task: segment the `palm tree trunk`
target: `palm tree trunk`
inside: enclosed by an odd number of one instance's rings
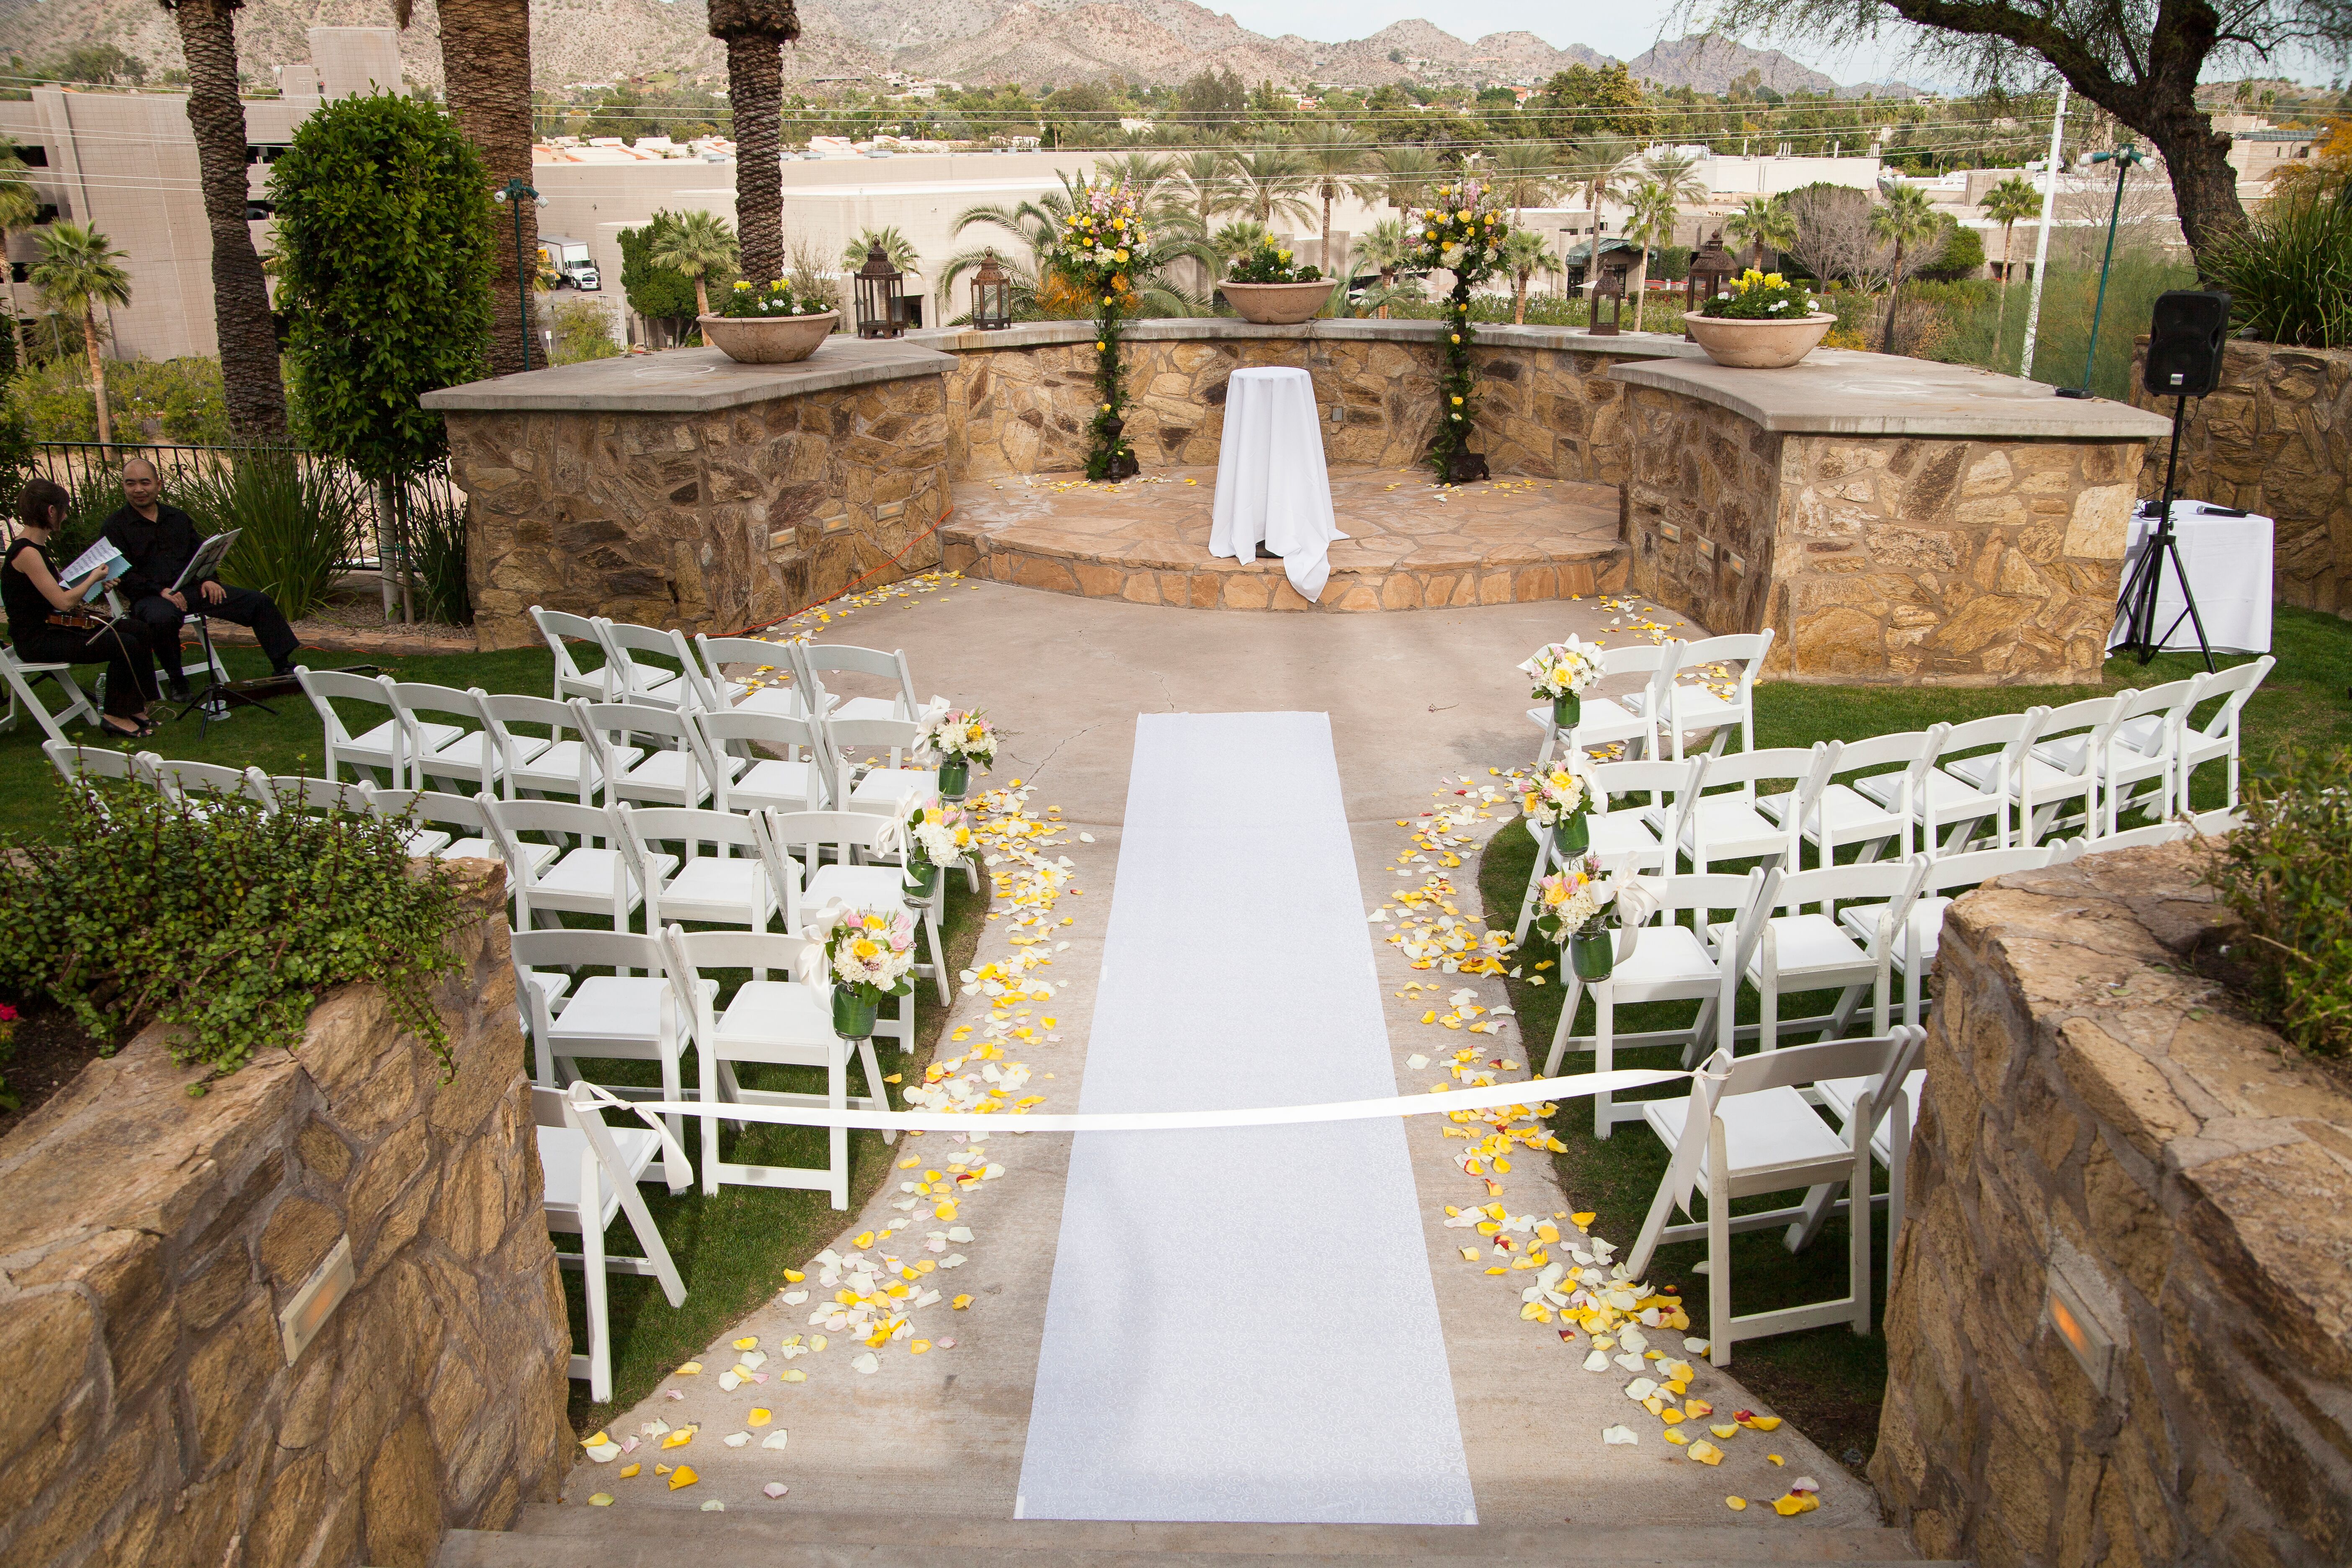
[[[1333,276],[1337,271],[1331,255],[1332,227],[1331,221],[1332,195],[1331,187],[1325,185],[1321,197],[1321,268],[1327,277]]]
[[[1893,354],[1895,323],[1903,267],[1904,245],[1898,238],[1895,247],[1885,321],[1882,339],[1881,353]]]
[[[698,273],[693,278],[698,303],[698,314],[706,316],[710,314],[705,274]]]
[[[99,444],[103,447],[112,445],[111,421],[94,300],[86,298],[84,302],[86,350],[91,373]]]
[[[756,283],[782,277],[784,269],[781,212],[781,42],[773,36],[736,36],[726,39],[730,97],[737,149],[735,175],[741,275]]]
[[[1515,300],[1513,324],[1524,324],[1528,289],[1529,274],[1515,274],[1514,287]]]
[[[233,0],[179,0],[173,11],[190,75],[186,110],[197,146],[203,195],[211,239],[214,313],[228,421],[236,439],[247,442],[280,442],[286,437],[286,412],[278,352],[266,281],[247,223],[247,128],[238,92]]]
[[[2002,264],[1997,296],[1996,332],[1994,342],[1995,353],[2000,353],[2005,330],[2006,293],[2012,278],[2011,249],[2012,224],[2005,224]]]
[[[528,184],[532,172],[529,0],[437,0],[445,79],[450,112],[483,157],[493,190],[518,177]],[[489,373],[496,376],[520,372],[525,364],[527,322],[519,292],[525,265],[536,270],[537,232],[535,205],[524,203],[520,256],[514,253],[502,235],[490,282],[491,331],[488,348]],[[512,216],[501,213],[502,226],[511,231]]]
[[[1642,331],[1646,292],[1647,268],[1647,240],[1640,242],[1638,257],[1628,289],[1633,300],[1634,316],[1633,331]]]

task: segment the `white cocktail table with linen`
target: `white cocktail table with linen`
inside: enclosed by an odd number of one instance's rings
[[[1236,370],[1227,384],[1220,458],[1213,505],[1212,555],[1240,560],[1253,559],[1259,541],[1282,560],[1292,585],[1308,600],[1318,599],[1328,577],[1328,546],[1347,537],[1337,529],[1312,379],[1304,369],[1272,367]]]
[[[2258,654],[2269,652],[2272,641],[2273,520],[2256,515],[2221,515],[2205,510],[2206,503],[2186,500],[2173,502],[2172,520],[2182,567],[2186,572],[2210,645],[2216,651]],[[2165,648],[2196,649],[2196,625],[2185,616],[2179,575],[2168,562],[2162,564],[2155,630],[2167,637]],[[2134,516],[2121,580],[2127,584],[2156,528],[2153,514]],[[2127,633],[2128,606],[2120,605],[2108,646],[2114,648]]]

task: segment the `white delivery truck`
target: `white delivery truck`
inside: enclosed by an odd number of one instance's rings
[[[601,291],[601,277],[584,241],[542,235],[540,238],[540,253],[543,269],[554,275],[554,288],[571,287],[585,291]]]

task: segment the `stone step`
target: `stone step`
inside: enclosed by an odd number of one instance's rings
[[[959,1568],[1300,1568],[1370,1561],[1441,1558],[1453,1568],[1522,1568],[1530,1563],[1609,1563],[1612,1568],[1706,1568],[1757,1563],[1833,1563],[1853,1568],[1917,1562],[1905,1535],[1887,1529],[1814,1529],[1776,1521],[1744,1526],[1620,1529],[1032,1521],[901,1514],[703,1512],[683,1508],[636,1509],[625,1513],[568,1505],[528,1508],[509,1532],[453,1531],[443,1545],[436,1568],[673,1568],[696,1553],[720,1554],[728,1563],[778,1568],[934,1568],[949,1552]]]

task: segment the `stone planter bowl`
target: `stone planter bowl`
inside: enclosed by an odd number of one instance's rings
[[[1815,348],[1838,319],[1832,314],[1816,314],[1782,320],[1710,318],[1693,313],[1685,316],[1685,327],[1717,364],[1740,368],[1784,368],[1795,365]]]
[[[1259,284],[1223,281],[1216,285],[1244,321],[1259,324],[1300,324],[1314,318],[1333,295],[1337,280],[1325,279],[1309,282]]]
[[[806,359],[830,335],[840,318],[838,310],[828,310],[818,314],[759,318],[732,318],[705,314],[696,318],[707,344],[717,347],[737,363],[761,364],[789,363]]]

